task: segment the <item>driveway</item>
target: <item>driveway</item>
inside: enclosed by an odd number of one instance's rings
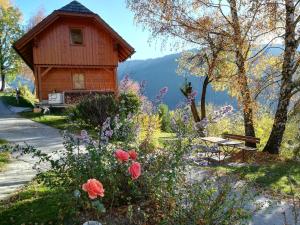
[[[0,138],[8,140],[9,142],[21,144],[26,143],[30,145],[35,146],[39,149],[45,152],[49,153],[55,150],[59,149],[63,147],[62,143],[63,141],[59,132],[57,129],[38,123],[32,121],[28,119],[23,118],[12,112],[4,105],[0,97]],[[35,172],[32,168],[35,161],[29,156],[23,156],[17,159],[12,159],[12,163],[8,164],[7,168],[4,172],[0,173],[0,201],[8,197],[21,187],[28,182],[35,176]]]

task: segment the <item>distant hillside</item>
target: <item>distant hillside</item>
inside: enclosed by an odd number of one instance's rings
[[[163,101],[172,109],[180,102],[185,99],[184,98],[180,91],[180,88],[184,82],[185,77],[179,76],[176,72],[178,65],[176,61],[181,54],[172,54],[159,58],[143,60],[130,60],[123,63],[119,65],[118,74],[120,80],[127,74],[130,78],[134,80],[139,81],[146,80],[146,88],[145,93],[150,99],[154,99],[157,94],[162,87],[167,86],[169,89],[168,93]],[[236,101],[232,98],[225,92],[215,92],[209,85],[207,92],[207,102],[215,104],[215,105],[232,104],[236,107]],[[202,86],[202,78],[198,77],[188,76],[188,81],[192,82],[194,89],[198,91],[198,96],[197,100],[199,101],[199,96],[201,92]]]

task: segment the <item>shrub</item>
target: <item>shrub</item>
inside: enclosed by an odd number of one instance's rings
[[[163,104],[160,104],[159,107],[158,111],[160,119],[161,119],[161,130],[165,132],[169,132],[173,131],[171,129],[171,122],[169,110],[167,105]]]
[[[93,213],[104,213],[106,208],[125,205],[136,202],[143,199],[144,195],[140,190],[140,185],[139,178],[140,174],[136,167],[137,162],[132,159],[140,160],[140,157],[132,154],[132,151],[124,154],[128,154],[127,160],[118,153],[117,149],[123,146],[115,146],[111,145],[107,142],[95,143],[84,130],[80,136],[75,136],[65,132],[63,133],[65,150],[64,148],[54,153],[60,157],[53,157],[53,153],[49,154],[43,153],[37,149],[31,146],[21,148],[24,154],[33,154],[33,156],[39,158],[39,162],[34,166],[38,171],[37,180],[49,187],[55,188],[59,187],[69,193],[74,193],[74,201],[69,202],[74,206],[70,206],[83,214],[89,211]],[[94,200],[88,193],[90,188],[83,188],[83,184],[87,183],[89,179],[97,179],[102,183],[105,190],[104,197],[102,195]],[[46,173],[41,171],[40,168],[48,164],[49,168]]]
[[[20,95],[19,96],[19,101],[17,101],[16,96],[16,90],[11,90],[10,92],[6,92],[5,94],[1,96],[4,102],[8,105],[19,107],[33,107],[36,101],[35,96],[34,96],[26,85],[22,86],[19,86]]]
[[[136,116],[132,114],[128,114],[126,117],[125,115],[121,116],[117,115],[113,120],[111,123],[111,125],[114,129],[115,130],[112,137],[114,141],[121,141],[125,143],[128,143],[137,141],[138,137],[137,132],[138,134],[139,126],[139,125],[137,121]]]
[[[39,158],[38,163],[34,166],[38,171],[38,181],[43,183],[48,187],[60,187],[68,193],[74,193],[73,200],[68,201],[72,209],[76,212],[87,217],[89,213],[101,215],[108,209],[112,207],[127,206],[129,207],[147,201],[155,201],[157,193],[162,193],[168,188],[172,188],[180,175],[177,173],[180,169],[182,162],[182,154],[187,148],[181,148],[179,144],[174,151],[157,151],[150,153],[145,151],[137,150],[137,154],[131,151],[126,152],[118,150],[126,145],[128,149],[132,149],[135,145],[126,143],[111,144],[108,140],[98,143],[92,140],[84,130],[79,137],[65,132],[63,133],[65,149],[58,150],[57,152],[46,154],[31,146],[21,147],[17,145],[16,149]],[[101,181],[105,190],[104,197],[89,201],[86,187],[82,191],[82,185],[92,178]],[[139,178],[139,174],[133,165],[135,160],[139,161],[142,167],[142,174]],[[45,167],[45,164],[49,164],[47,173],[41,172],[39,166]],[[110,129],[102,126],[102,135],[105,136]],[[133,161],[128,160],[129,156]],[[104,141],[104,138],[99,139]]]
[[[116,103],[115,96],[102,94],[103,95],[97,94],[90,94],[92,95],[85,96],[76,106],[72,111],[70,114],[71,114],[72,119],[84,121],[86,123],[94,127],[101,127],[104,122],[107,118],[108,117],[112,117],[117,114],[118,110],[117,101]]]
[[[247,222],[251,217],[251,213],[255,212],[246,207],[246,206],[253,197],[248,193],[244,187],[233,188],[234,184],[230,181],[211,180],[207,179],[201,182],[197,181],[193,183],[185,183],[182,186],[177,184],[177,191],[182,194],[173,196],[166,192],[162,195],[161,207],[164,216],[159,224],[164,225],[175,225],[198,224],[202,225],[211,224],[221,225],[240,224],[249,224]]]
[[[19,87],[20,92],[20,96],[26,101],[32,105],[34,105],[34,104],[36,101],[35,95],[29,90],[28,86],[24,85]]]
[[[158,115],[141,114],[137,117],[137,121],[140,125],[140,129],[139,142],[142,143],[141,146],[146,151],[150,151],[155,149],[159,145],[158,140],[158,135],[159,137],[161,131],[160,128],[161,124],[159,123],[161,122]]]
[[[125,117],[130,114],[137,114],[139,111],[141,106],[141,102],[139,98],[140,97],[135,94],[131,93],[121,93],[119,97],[119,108],[121,116],[125,116]]]

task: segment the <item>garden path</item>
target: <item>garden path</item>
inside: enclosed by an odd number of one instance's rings
[[[35,146],[44,152],[52,152],[63,147],[62,142],[63,141],[59,132],[57,129],[38,123],[32,121],[21,117],[17,114],[9,110],[0,99],[0,138],[5,139],[10,142],[19,144],[23,144],[25,142],[30,145]],[[0,174],[0,200],[6,199],[17,190],[32,179],[36,173],[32,168],[32,167],[35,162],[29,155],[23,156],[17,159],[13,157],[11,163],[9,163],[5,171]]]

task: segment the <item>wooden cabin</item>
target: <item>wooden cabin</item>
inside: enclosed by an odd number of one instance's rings
[[[134,48],[132,47],[98,15],[88,9],[77,1],[73,1],[60,9],[56,10],[34,27],[13,45],[14,48],[34,73],[37,99],[44,103],[70,103],[69,99],[74,95],[80,95],[93,92],[118,93],[117,67],[119,62],[122,62],[129,58],[134,52]]]

